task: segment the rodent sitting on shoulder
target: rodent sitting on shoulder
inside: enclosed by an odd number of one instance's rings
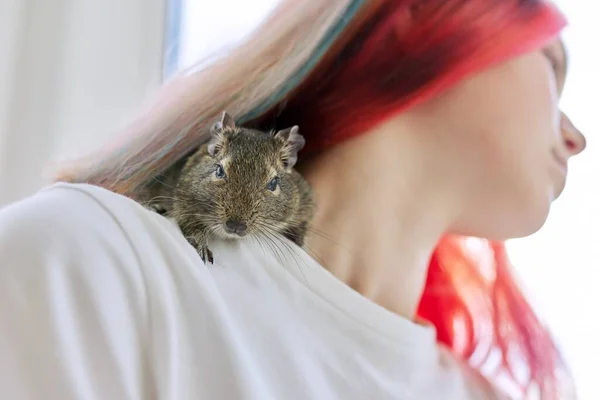
[[[184,235],[197,250],[204,262],[213,263],[213,254],[206,244],[210,236],[225,239],[238,239],[252,236],[269,240],[275,235],[282,235],[302,247],[306,233],[314,213],[314,205],[311,187],[293,167],[296,163],[298,151],[304,147],[305,141],[297,126],[270,133],[236,126],[231,116],[224,111],[221,121],[211,127],[211,140],[188,158],[178,175],[172,195],[172,203],[166,214],[177,222]]]

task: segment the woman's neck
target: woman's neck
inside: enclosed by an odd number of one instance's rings
[[[423,140],[412,141],[413,135],[398,131],[398,126],[383,126],[374,131],[345,142],[309,161],[302,169],[303,174],[312,185],[317,204],[317,211],[306,244],[313,257],[338,278],[363,295],[391,311],[410,319],[414,317],[424,288],[430,256],[439,239],[452,222],[452,203],[446,194],[444,182],[435,182],[437,175],[431,169],[432,162],[423,163]]]

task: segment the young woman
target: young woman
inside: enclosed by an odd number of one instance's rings
[[[63,169],[55,185],[0,212],[0,395],[8,399],[475,399],[522,398],[565,399],[575,397],[570,378],[549,333],[529,306],[508,263],[501,241],[530,234],[542,227],[552,202],[564,188],[568,159],[585,149],[584,138],[557,108],[567,69],[565,51],[558,36],[566,21],[552,4],[538,0],[404,0],[370,1],[288,0],[241,46],[206,68],[185,72],[168,83],[155,102],[114,144]],[[225,109],[241,123],[264,128],[298,125],[307,142],[298,167],[313,187],[318,209],[307,242],[313,256],[286,242],[284,258],[265,250],[251,240],[210,244],[219,262],[206,266],[173,223],[132,201],[148,183],[207,139],[207,129]]]

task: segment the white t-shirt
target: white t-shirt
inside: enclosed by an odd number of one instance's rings
[[[434,328],[410,322],[366,299],[334,277],[300,249],[290,243],[279,256],[249,240],[211,243],[216,265],[205,266],[174,223],[123,197],[94,186],[58,184],[0,211],[0,399],[13,400],[139,400],[253,399],[257,400],[364,399],[466,400],[499,398],[482,378],[436,343]]]

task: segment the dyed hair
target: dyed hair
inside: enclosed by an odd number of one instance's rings
[[[289,0],[284,2],[246,42],[224,57],[201,69],[184,71],[169,81],[149,109],[131,124],[116,141],[98,152],[68,165],[59,173],[57,180],[95,184],[133,198],[154,178],[208,139],[208,128],[224,109],[237,117],[238,122],[262,126],[299,124],[307,142],[306,151],[318,151],[366,131],[387,118],[432,97],[466,77],[502,61],[540,48],[557,36],[566,21],[554,6],[541,0],[408,0],[369,1],[349,0]],[[418,316],[432,322],[437,329],[438,340],[502,387],[544,399],[561,399],[574,394],[570,378],[550,335],[522,294],[507,258],[503,244],[480,239],[449,236],[442,239],[432,255],[425,290],[418,309]]]

